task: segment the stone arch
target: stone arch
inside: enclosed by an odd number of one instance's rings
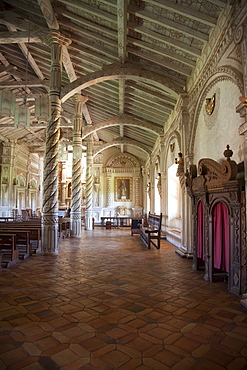
[[[60,97],[62,102],[64,102],[75,94],[88,87],[103,81],[119,79],[124,79],[141,80],[145,82],[151,82],[163,90],[167,92],[175,98],[177,98],[181,90],[182,89],[171,80],[157,73],[143,69],[137,68],[129,63],[125,63],[123,67],[120,63],[114,63],[106,67],[101,70],[90,73],[74,81],[66,86],[62,89]]]
[[[181,134],[177,131],[173,131],[167,139],[166,144],[167,142],[167,144],[164,151],[165,160],[164,161],[164,169],[163,169],[165,173],[167,172],[168,164],[168,155],[169,151],[174,152],[174,160],[177,155],[177,154],[175,151],[175,141],[177,142],[179,151],[181,152],[182,150]],[[171,146],[174,144],[174,147]]]
[[[26,185],[26,178],[21,174],[19,175],[18,175],[17,179],[17,183],[19,187],[25,187]]]
[[[124,114],[125,115],[115,116],[108,120],[94,125],[84,126],[82,132],[82,139],[84,139],[89,135],[101,129],[112,126],[116,126],[122,124],[131,126],[135,126],[153,133],[157,134],[157,136],[162,133],[162,129],[157,128],[155,127],[150,123],[143,121],[139,120],[128,115]]]
[[[146,146],[139,144],[133,140],[129,139],[125,139],[119,138],[117,139],[116,139],[111,142],[105,144],[101,146],[94,152],[93,157],[94,157],[104,150],[113,146],[122,145],[128,145],[132,146],[137,147],[147,154],[148,156],[150,153],[150,151]]]
[[[197,92],[198,96],[194,93],[193,100],[197,102],[193,110],[193,116],[191,122],[190,132],[188,136],[188,139],[186,147],[186,153],[194,153],[194,148],[196,133],[198,122],[199,117],[203,104],[204,104],[208,93],[212,88],[215,85],[219,82],[228,80],[237,86],[241,92],[242,95],[244,95],[244,90],[242,82],[237,72],[234,71],[234,69],[227,67],[220,67],[213,70],[210,76],[205,82],[202,90]]]

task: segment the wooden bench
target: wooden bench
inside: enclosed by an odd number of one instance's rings
[[[146,225],[144,222],[140,227],[140,235],[142,239],[148,248],[149,250],[151,246],[151,244],[155,246],[158,249],[160,249],[161,229],[162,217],[162,212],[160,215],[152,214],[149,212],[147,221]]]
[[[7,268],[19,262],[19,251],[16,247],[16,235],[13,233],[4,232],[0,232],[0,247],[1,263],[1,267]]]
[[[0,234],[8,233],[10,235],[15,235],[15,246],[16,248],[19,252],[19,259],[24,259],[32,255],[32,253],[30,241],[30,232],[26,230],[22,229],[14,228],[0,228]],[[0,245],[1,247],[1,242]]]
[[[24,232],[29,232],[29,244],[31,245],[31,249],[30,254],[39,252],[41,249],[41,223],[40,222],[26,221],[21,222],[15,221],[12,222],[1,222],[0,225],[0,230],[6,231],[8,230],[12,232],[18,231],[19,233]]]
[[[58,238],[64,239],[65,238],[70,237],[70,218],[60,217],[59,215],[58,222]]]

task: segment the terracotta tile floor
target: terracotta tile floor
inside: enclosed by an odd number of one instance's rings
[[[81,239],[65,239],[59,243],[59,255],[46,257],[39,255],[35,255],[0,273],[0,369],[49,369],[54,370],[97,369],[104,370],[121,369],[125,370],[138,369],[162,369],[186,370],[225,369],[234,370],[247,369],[247,312],[240,307],[240,297],[228,293],[226,283],[208,283],[204,281],[202,272],[196,272],[191,269],[192,261],[180,258],[175,252],[175,247],[163,240],[160,250],[146,248],[138,235],[130,236],[130,229],[105,229],[97,228],[92,231],[84,231]]]

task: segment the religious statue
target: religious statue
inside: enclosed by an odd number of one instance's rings
[[[177,176],[179,176],[183,174],[184,172],[184,160],[182,156],[182,154],[180,151],[178,154],[177,162],[178,166],[177,171]]]

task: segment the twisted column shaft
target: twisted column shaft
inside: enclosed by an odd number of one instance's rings
[[[92,175],[93,153],[93,138],[91,134],[87,140],[87,161],[86,182],[86,206],[85,229],[87,230],[91,230],[92,228],[92,210],[93,190],[93,179]]]
[[[75,111],[74,120],[73,143],[73,154],[72,177],[72,186],[71,209],[71,232],[72,236],[77,237],[81,237],[81,216],[82,190],[81,186],[82,164],[82,139],[81,135],[82,127],[82,109],[85,98],[78,94],[75,97]]]
[[[62,72],[62,46],[68,41],[57,31],[51,31],[48,36],[46,42],[51,46],[51,63],[50,86],[49,94],[51,107],[51,117],[47,124],[46,131],[46,145],[44,165],[43,194],[42,234],[42,255],[58,254],[58,156],[60,133],[60,119],[61,103],[60,96]]]

